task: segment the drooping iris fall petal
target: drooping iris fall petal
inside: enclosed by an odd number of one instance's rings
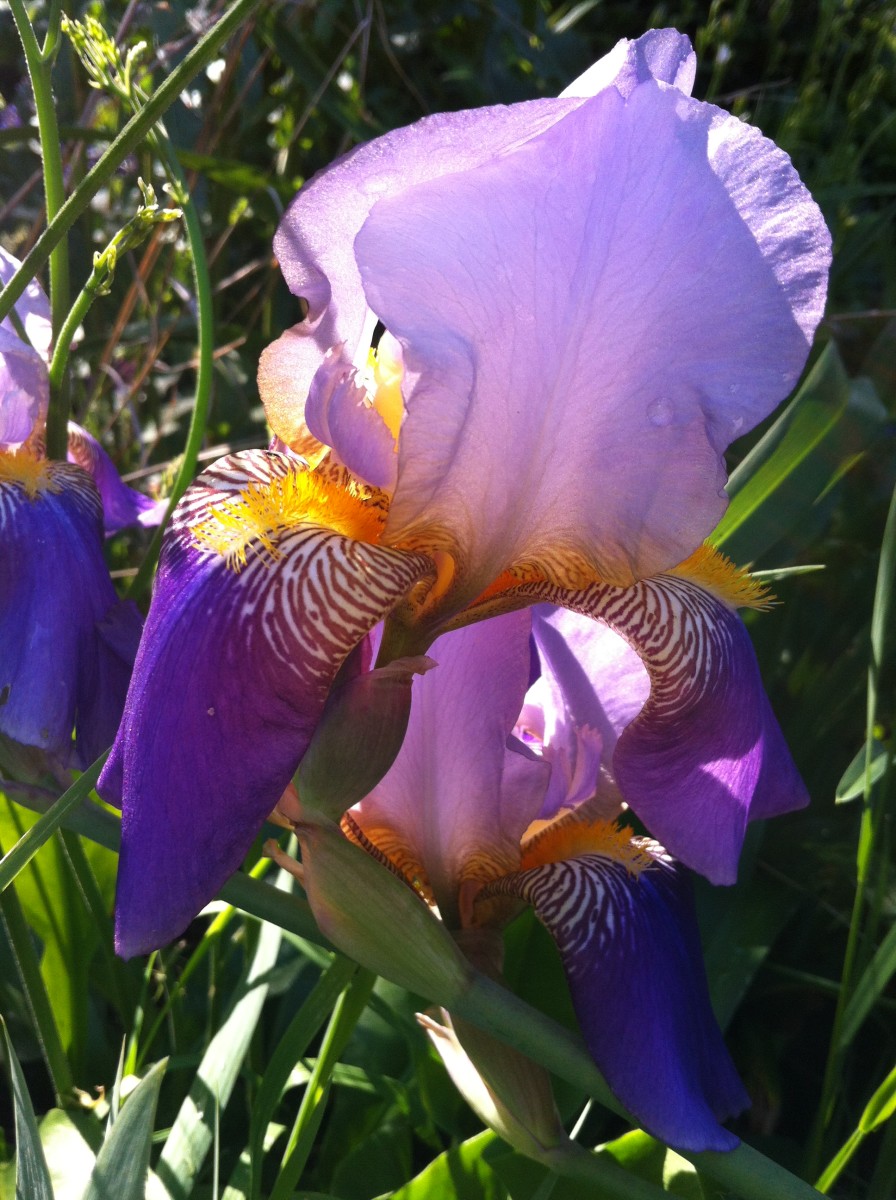
[[[289,782],[313,734],[339,666],[354,646],[432,565],[424,558],[382,548],[351,535],[360,505],[302,492],[309,475],[293,457],[261,451],[241,453],[219,461],[185,494],[166,535],[152,603],[119,734],[99,784],[103,795],[124,809],[117,906],[117,947],[126,956],[160,946],[177,935],[233,872]],[[338,531],[321,516],[332,509]]]
[[[535,628],[545,674],[551,678],[554,690],[580,719],[597,725],[606,735],[612,776],[623,798],[671,854],[716,883],[734,883],[747,822],[804,807],[808,797],[765,693],[750,638],[730,599],[724,599],[694,578],[669,573],[624,589],[598,584],[577,593],[554,590],[550,597],[575,612],[536,617]],[[649,696],[645,695],[644,681],[634,655],[638,655],[649,680]],[[629,644],[622,649],[616,635]]]
[[[120,531],[134,524],[153,526],[161,522],[166,506],[165,501],[157,502],[129,487],[122,480],[110,457],[93,435],[73,422],[69,422],[68,433],[68,460],[78,464],[92,476],[102,499],[104,527],[107,536]]]
[[[589,1049],[617,1097],[651,1133],[680,1150],[731,1150],[739,1141],[717,1123],[744,1110],[749,1100],[731,1062],[710,1006],[696,922],[687,878],[655,849],[644,850],[636,867],[603,854],[587,854],[564,861],[550,862],[513,874],[489,886],[490,894],[509,893],[529,901],[556,941],[562,957],[578,1022]]]
[[[135,606],[118,601],[103,557],[101,500],[89,477],[78,466],[35,460],[24,454],[0,454],[0,731],[17,741],[43,748],[63,762],[85,767],[110,745],[118,725],[142,623]],[[72,747],[73,726],[77,737]]]

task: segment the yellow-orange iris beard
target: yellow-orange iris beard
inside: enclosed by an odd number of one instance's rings
[[[381,497],[371,489],[344,477],[328,478],[322,473],[297,469],[267,482],[250,484],[233,497],[215,504],[207,518],[192,528],[192,539],[198,547],[214,551],[225,559],[227,567],[238,573],[246,564],[249,551],[276,562],[282,555],[277,545],[282,536],[299,525],[312,524],[369,544],[379,544],[386,516]]]
[[[765,584],[753,577],[747,569],[739,567],[709,542],[704,542],[693,554],[667,573],[691,580],[715,595],[733,608],[747,607],[762,610],[773,606],[774,598]]]
[[[636,876],[655,861],[653,856],[643,847],[647,839],[632,837],[631,831],[614,820],[590,818],[574,811],[549,824],[523,840],[520,870],[528,870],[548,863],[564,861],[591,854],[608,858],[623,865],[630,874]]]
[[[59,482],[54,479],[50,461],[43,457],[37,457],[24,448],[16,452],[0,452],[0,483],[10,483],[20,486],[25,492],[28,498],[32,500],[45,493],[57,493],[61,490]]]

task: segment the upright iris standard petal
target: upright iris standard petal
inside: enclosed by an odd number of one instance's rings
[[[383,491],[390,491],[394,488],[397,466],[394,437],[382,417],[367,400],[367,390],[358,380],[355,368],[337,352],[332,352],[314,377],[305,411],[306,421],[310,432],[323,443],[337,448],[340,460],[356,478]]]
[[[32,279],[15,305],[15,312],[24,329],[28,342],[42,359],[48,359],[52,335],[50,307],[46,295],[37,280]],[[0,282],[4,285],[10,280],[21,265],[20,261],[0,246]],[[15,325],[8,315],[0,325],[3,330],[12,334],[16,333]]]
[[[773,409],[797,379],[823,306],[830,242],[820,214],[782,152],[740,121],[651,80],[624,97],[610,86],[514,151],[466,171],[415,185],[374,205],[354,244],[369,305],[405,347],[407,417],[401,431],[398,479],[386,534],[390,545],[439,545],[458,560],[457,603],[469,601],[509,565],[534,564],[556,581],[576,587],[595,576],[622,585],[684,560],[724,511],[722,449]]]
[[[688,880],[657,851],[644,849],[643,860],[635,869],[606,855],[594,854],[543,864],[507,877],[490,886],[490,891],[512,893],[530,902],[556,941],[564,963],[577,1018],[588,1047],[616,1095],[649,1132],[680,1150],[731,1150],[739,1140],[717,1124],[747,1107],[747,1096],[731,1062],[711,1010]]]
[[[565,100],[546,100],[446,114],[436,114],[357,148],[314,177],[299,193],[278,229],[273,247],[289,288],[308,305],[307,319],[287,332],[263,353],[259,371],[259,387],[271,427],[288,444],[304,430],[303,409],[311,380],[330,348],[344,343],[348,357],[353,358],[369,315],[353,250],[354,239],[374,205],[383,197],[399,197],[414,183],[466,171],[503,154],[548,127],[582,101],[572,98]]]
[[[523,701],[529,670],[529,614],[517,613],[446,635],[436,641],[429,652],[438,666],[416,681],[407,734],[396,762],[356,813],[358,823],[375,843],[422,868],[446,920],[453,914],[460,879],[488,875],[516,866],[522,834],[540,808],[548,776],[547,766],[505,747]]]
[[[140,625],[137,609],[118,602],[103,556],[100,499],[89,477],[78,466],[32,460],[23,453],[0,456],[0,536],[4,550],[0,559],[0,731],[17,741],[41,747],[67,763],[72,756],[72,729],[76,729],[74,764],[83,768],[111,744],[119,722]]]
[[[0,446],[16,445],[27,441],[34,427],[46,414],[49,392],[49,384],[46,364],[39,354],[6,328],[0,328]]]
[[[672,85],[687,95],[691,94],[696,73],[696,56],[687,37],[672,29],[653,29],[635,40],[623,39],[611,51],[563,90],[562,96],[591,96],[612,84],[626,99],[638,85],[651,79]]]
[[[166,506],[165,501],[157,502],[124,484],[117,470],[109,456],[100,444],[89,432],[73,422],[69,422],[68,433],[68,460],[78,464],[92,476],[102,499],[105,533],[110,535],[135,524],[147,526],[157,525],[161,522]]]
[[[545,752],[553,764],[551,782],[542,817],[554,816],[560,808],[591,798],[596,792],[610,813],[620,798],[611,773],[613,755],[620,732],[639,714],[649,693],[649,675],[636,651],[618,634],[594,620],[560,608],[540,604],[533,611],[533,634],[541,664],[540,677],[527,696],[527,704],[536,704],[540,711]]]
[[[51,340],[51,325],[49,303],[40,285],[33,279],[15,305],[16,317],[28,340],[23,340],[9,315],[0,324],[0,446],[19,444],[27,440],[36,424],[45,417],[49,395],[49,387],[46,364]],[[5,284],[22,264],[0,246],[0,283]]]
[[[265,452],[246,452],[220,461],[194,484],[179,506],[166,537],[150,613],[118,737],[100,783],[102,794],[124,808],[117,904],[117,946],[124,956],[152,949],[176,936],[240,864],[253,838],[289,782],[311,738],[337,671],[350,650],[431,567],[426,559],[378,547],[308,519],[308,503],[299,492],[307,476],[294,458]]]
[[[650,694],[638,712],[631,702],[643,698],[643,690],[631,690],[631,655],[621,654],[622,671],[598,672],[591,681],[593,696],[588,702],[589,681],[558,643],[557,632],[569,631],[585,663],[597,664],[607,643],[606,634],[573,617],[536,624],[544,670],[570,698],[569,703],[593,719],[601,706],[613,713],[613,734],[623,728],[612,756],[612,773],[623,797],[649,829],[674,856],[716,883],[733,883],[747,822],[803,807],[809,800],[766,696],[749,636],[733,606],[736,596],[725,599],[700,582],[698,569],[693,577],[665,574],[623,590],[600,584],[576,593],[553,590],[549,598],[606,625],[627,641],[641,659],[650,681]]]

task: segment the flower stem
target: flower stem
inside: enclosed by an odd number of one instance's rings
[[[144,107],[131,118],[84,178],[78,188],[64,203],[0,294],[0,320],[6,316],[29,282],[45,264],[53,251],[80,215],[85,211],[94,195],[111,177],[120,164],[138,145],[193,78],[211,62],[221,45],[258,4],[261,0],[235,0],[225,14],[162,82]]]
[[[479,975],[462,999],[452,1005],[452,1012],[462,1016],[533,1058],[555,1074],[581,1088],[610,1110],[637,1124],[613,1096],[581,1040],[532,1009],[527,1004],[484,976]],[[730,1153],[678,1151],[702,1172],[714,1179],[745,1200],[819,1200],[819,1194],[811,1185],[744,1143]]]
[[[177,186],[178,201],[182,208],[190,249],[196,295],[197,313],[197,354],[198,362],[195,396],[187,437],[177,475],[173,485],[164,519],[156,530],[145,555],[128,591],[129,598],[139,598],[147,588],[159,556],[164,530],[172,511],[193,478],[206,429],[211,394],[214,365],[214,322],[212,288],[199,213],[187,190],[187,183],[173,146],[163,129],[155,129],[151,140],[169,175]]]
[[[51,6],[49,27],[43,48],[39,45],[22,0],[10,0],[10,6],[23,48],[31,82],[37,116],[42,158],[46,212],[48,228],[64,206],[65,190],[60,139],[52,88],[52,66],[58,46],[61,5],[57,2]],[[67,243],[60,237],[49,254],[51,319],[54,344],[59,342],[68,306],[69,290],[69,264]],[[61,385],[51,386],[46,438],[48,455],[52,458],[64,458],[67,437],[68,393],[63,381]]]

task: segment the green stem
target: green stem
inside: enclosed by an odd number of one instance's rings
[[[22,43],[33,91],[41,148],[47,222],[48,228],[64,207],[65,189],[60,139],[52,90],[52,63],[58,43],[59,5],[54,4],[45,45],[41,50],[27,15],[24,0],[10,0],[10,7]],[[58,340],[68,306],[69,288],[68,245],[59,237],[49,254],[50,274],[50,306],[54,341]],[[67,389],[63,386],[51,389],[47,421],[47,453],[52,458],[64,458],[67,441],[68,401]],[[4,297],[0,297],[0,305],[4,304]]]
[[[119,165],[139,144],[194,77],[210,63],[223,43],[262,0],[236,0],[220,20],[196,45],[164,80],[145,106],[131,118],[84,178],[76,191],[67,199],[0,294],[0,321],[7,314],[79,216],[84,212],[97,192],[112,176]]]
[[[821,1094],[807,1153],[807,1173],[814,1178],[821,1168],[825,1132],[834,1110],[844,1055],[848,1047],[844,1044],[843,1023],[853,992],[858,954],[866,932],[863,928],[868,888],[874,871],[875,853],[879,840],[883,809],[873,786],[872,771],[874,731],[876,722],[879,680],[885,653],[891,596],[896,576],[896,489],[894,489],[884,530],[872,613],[867,691],[865,782],[857,851],[857,879],[850,924]]]
[[[187,438],[178,472],[169,499],[164,519],[156,529],[146,553],[128,591],[130,598],[139,598],[148,587],[159,555],[166,525],[175,506],[193,479],[206,430],[214,369],[214,323],[212,288],[199,213],[187,190],[187,182],[172,144],[162,129],[157,129],[152,138],[154,146],[162,159],[171,178],[176,181],[190,248],[197,303],[198,364],[195,396]]]
[[[73,339],[88,310],[99,294],[98,288],[99,278],[95,271],[91,273],[64,320],[60,334],[55,343],[48,370],[51,394],[60,390],[64,382],[66,369]],[[50,452],[48,431],[48,456],[58,458],[65,458],[65,452],[54,454]]]
[[[637,1124],[613,1096],[580,1038],[560,1027],[494,982],[478,974],[472,985],[451,1010],[541,1063],[552,1072],[583,1090],[612,1111]],[[731,1152],[679,1152],[699,1169],[745,1200],[819,1200],[819,1193],[810,1185],[744,1143]]]
[[[322,1118],[333,1072],[366,1006],[377,976],[360,968],[339,997],[325,1034],[285,1151],[280,1172],[270,1196],[270,1200],[290,1200],[306,1163]]]
[[[0,894],[0,915],[23,988],[24,996],[32,1017],[33,1027],[52,1081],[57,1103],[61,1106],[72,1090],[74,1083],[70,1066],[61,1041],[31,934],[14,887]]]

